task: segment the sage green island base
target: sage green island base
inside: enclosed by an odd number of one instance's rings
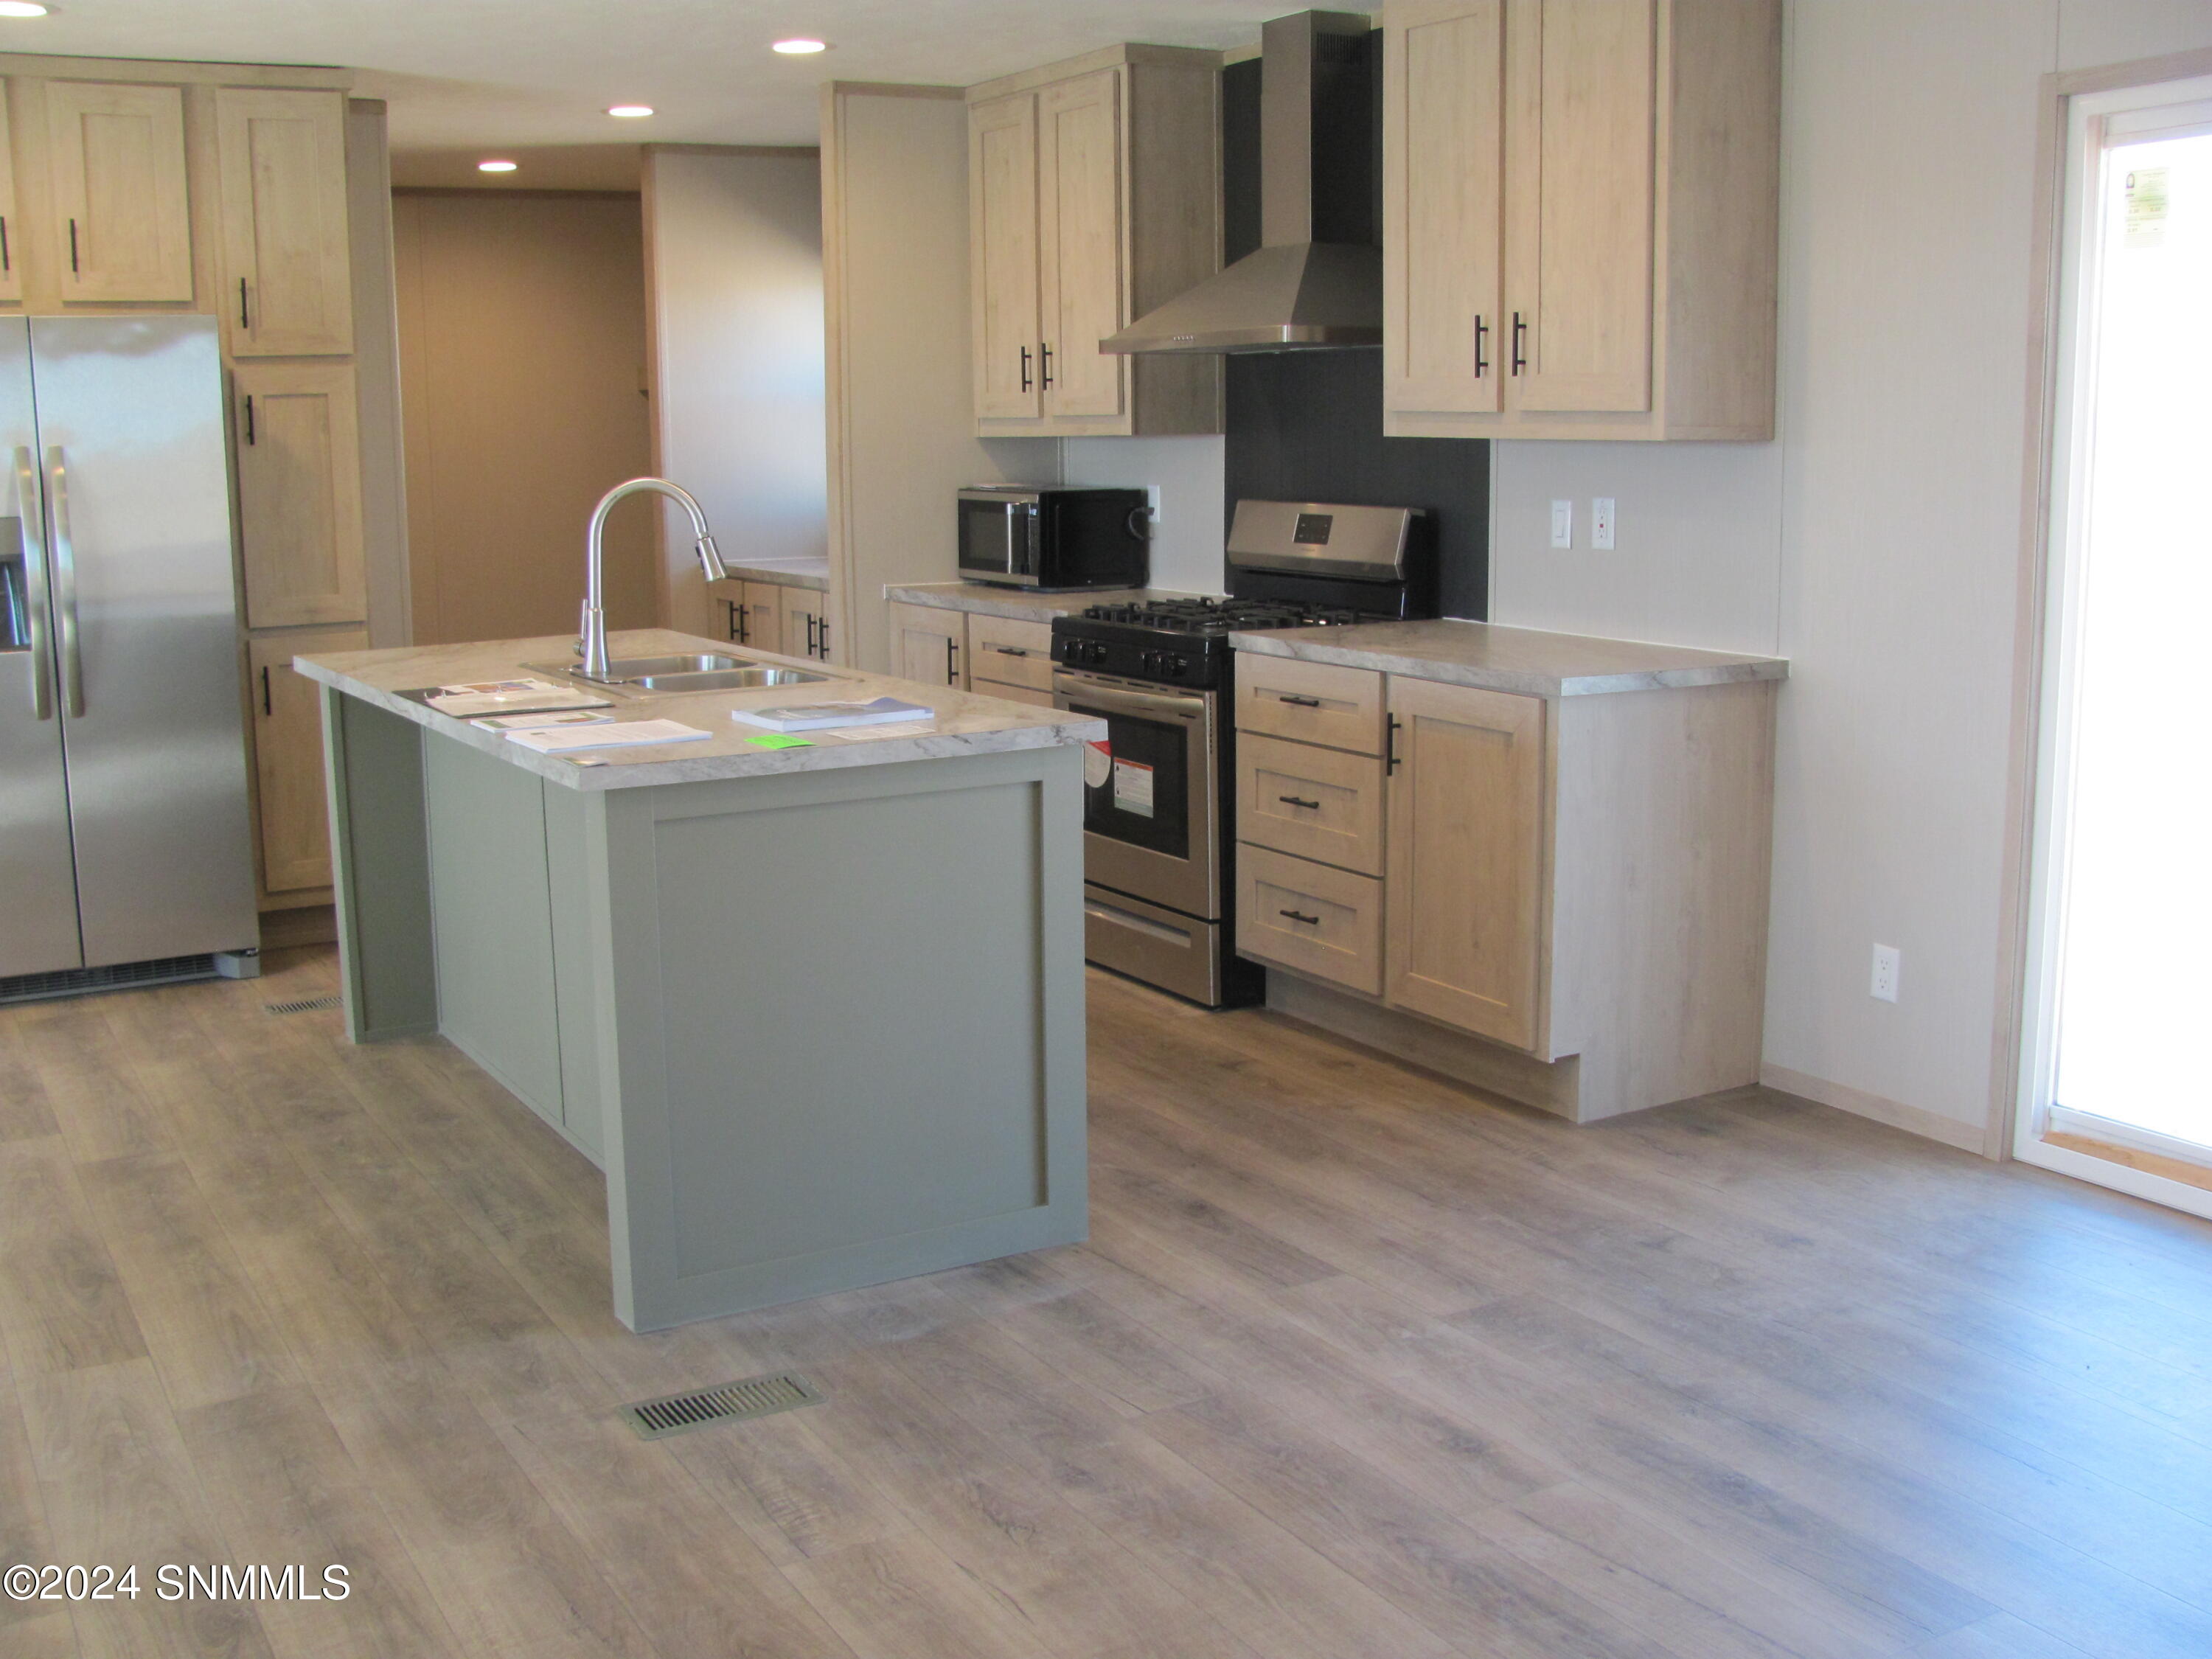
[[[1086,1233],[1080,801],[1082,742],[1104,735],[1097,720],[845,671],[830,684],[626,702],[618,717],[673,719],[714,732],[709,742],[556,760],[397,696],[399,690],[501,677],[566,653],[564,640],[302,658],[298,670],[322,683],[346,1017],[355,1042],[434,1032],[448,1038],[601,1167],[607,1176],[614,1309],[631,1329],[646,1330],[1080,1240]],[[749,744],[732,707],[884,694],[933,705],[937,719],[917,727],[874,727],[781,751]],[[617,637],[617,656],[713,649],[712,642],[659,631]]]

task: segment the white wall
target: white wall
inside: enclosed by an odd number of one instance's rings
[[[1149,564],[1149,584],[1155,588],[1210,595],[1223,592],[1225,575],[1224,440],[1218,435],[1140,439],[1094,438],[1063,441],[1062,481],[1073,484],[1155,487],[1158,496]]]
[[[785,151],[710,153],[647,149],[644,177],[648,265],[653,311],[659,470],[699,497],[723,553],[734,560],[821,556],[827,551],[822,222],[818,155],[811,148]],[[695,634],[708,631],[708,607],[686,516],[670,503],[663,522],[665,621]]]
[[[1492,617],[1502,622],[1721,646],[1778,647],[1793,661],[1783,701],[1765,1056],[1778,1082],[1976,1146],[1990,1108],[2014,613],[2027,395],[2027,315],[2037,87],[2042,74],[2212,45],[2212,7],[2181,0],[1792,0],[1785,70],[1781,434],[1773,446],[1663,448],[1502,444],[1496,453]],[[1548,498],[1619,498],[1620,552],[1551,554],[1543,538]],[[1867,996],[1869,952],[1875,940],[1903,949],[1902,1000],[1891,1006]]]

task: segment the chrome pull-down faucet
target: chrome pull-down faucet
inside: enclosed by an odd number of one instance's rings
[[[658,493],[680,502],[690,516],[695,535],[696,550],[707,580],[726,580],[727,573],[698,501],[684,489],[665,479],[648,477],[629,480],[611,489],[598,502],[589,520],[586,543],[586,590],[581,614],[580,643],[582,661],[577,672],[584,678],[605,682],[609,677],[609,659],[603,607],[603,529],[610,511],[622,499],[639,493]]]

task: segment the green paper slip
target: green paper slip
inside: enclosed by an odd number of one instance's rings
[[[746,739],[749,743],[772,749],[786,749],[805,746],[813,746],[811,739],[781,733],[766,733],[750,737]]]

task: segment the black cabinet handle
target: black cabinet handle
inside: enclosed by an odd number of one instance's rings
[[[1295,921],[1310,925],[1318,925],[1321,920],[1318,916],[1308,915],[1292,909],[1285,908],[1279,910],[1279,914]]]
[[[247,294],[247,279],[242,276],[239,280],[240,306],[240,322],[241,330],[250,330],[251,326],[248,310]]]
[[[1031,356],[1030,349],[1025,345],[1019,348],[1020,367],[1020,390],[1026,392],[1032,389],[1032,380],[1030,362]]]
[[[72,216],[68,222],[69,226],[71,270],[74,275],[80,272],[77,226],[76,222]]]
[[[948,637],[945,641],[947,658],[947,678],[946,684],[950,686],[957,685],[957,677],[956,653],[957,646],[951,638]]]
[[[245,441],[250,446],[257,444],[253,395],[248,394],[245,399]]]
[[[1042,390],[1049,390],[1053,385],[1051,365],[1052,352],[1048,343],[1041,345],[1041,386]]]
[[[993,644],[986,647],[1011,657],[1025,658],[1030,653],[1025,649]]]
[[[273,715],[270,668],[264,665],[259,671],[261,688],[262,712],[265,717]]]
[[[809,612],[806,616],[807,635],[806,655],[811,658],[819,655],[818,637],[819,618]]]
[[[1521,313],[1516,311],[1512,315],[1511,357],[1511,373],[1517,376],[1522,373],[1527,365],[1524,349],[1527,325]]]
[[[1397,752],[1396,737],[1401,724],[1395,716],[1386,716],[1386,775],[1395,770],[1401,763],[1401,758]]]
[[[4,216],[0,216],[0,273],[12,270],[12,266],[7,236],[7,222]]]
[[[1310,708],[1318,708],[1322,706],[1321,699],[1290,694],[1279,694],[1279,700],[1285,704]]]
[[[1474,319],[1474,373],[1475,378],[1484,378],[1489,367],[1485,355],[1485,340],[1489,329],[1479,313]]]
[[[827,616],[818,618],[818,654],[821,660],[827,661],[830,653],[830,629]]]
[[[1289,795],[1282,795],[1278,798],[1280,802],[1309,810],[1319,810],[1321,803],[1316,800],[1309,800]]]

